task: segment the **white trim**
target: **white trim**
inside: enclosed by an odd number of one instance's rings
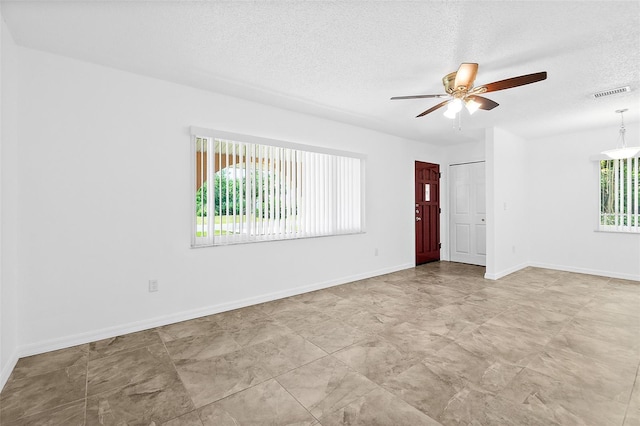
[[[640,275],[635,275],[631,274],[585,268],[576,267],[563,265],[559,265],[540,262],[526,262],[515,267],[511,268],[492,274],[485,273],[484,279],[497,280],[518,271],[527,267],[533,267],[560,271],[577,273],[611,278],[628,280],[640,282]]]
[[[635,275],[631,274],[600,270],[586,268],[574,267],[562,265],[551,264],[540,262],[530,262],[528,266],[541,268],[561,271],[578,273],[612,278],[622,279],[640,282],[640,275]]]
[[[493,280],[497,280],[518,271],[523,269],[530,265],[527,262],[520,264],[510,268],[492,274],[486,273],[485,272],[484,278],[487,279]]]
[[[14,350],[0,372],[0,391],[2,391],[8,380],[19,359],[18,350]]]
[[[268,145],[305,151],[355,158],[366,160],[366,154],[352,152],[302,144],[286,141],[261,137],[257,136],[204,128],[194,126],[190,126],[190,132],[192,136],[199,136],[217,139],[229,140],[237,142],[252,143],[262,145]]]
[[[411,263],[406,263],[365,273],[357,274],[317,283],[239,300],[210,306],[144,320],[88,332],[76,334],[22,346],[18,351],[20,357],[29,356],[88,343],[125,334],[146,330],[179,322],[228,311],[292,296],[323,289],[364,279],[387,274],[415,267]]]

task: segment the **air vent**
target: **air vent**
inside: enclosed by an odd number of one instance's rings
[[[624,86],[626,87],[621,87],[607,90],[595,93],[591,95],[592,98],[597,99],[604,97],[618,94],[628,92],[632,91],[631,90],[630,86]]]

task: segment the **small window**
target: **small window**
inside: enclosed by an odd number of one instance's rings
[[[599,230],[604,231],[631,232],[640,232],[640,215],[639,211],[640,197],[640,183],[639,164],[640,158],[633,158],[600,160],[600,197]]]
[[[363,193],[364,158],[355,154],[324,150],[317,152],[306,146],[252,137],[198,129],[193,136],[194,186],[194,222],[192,240],[192,246],[206,246],[357,233],[364,231]]]

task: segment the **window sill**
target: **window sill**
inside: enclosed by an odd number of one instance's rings
[[[366,231],[357,231],[353,232],[336,234],[326,234],[307,236],[301,236],[286,238],[262,238],[251,240],[240,240],[214,244],[209,244],[191,245],[190,248],[195,249],[214,247],[221,247],[237,245],[259,243],[276,242],[300,240],[304,240],[321,238],[332,237],[337,237],[355,235],[361,235],[366,233]]]
[[[595,229],[594,232],[599,233],[604,233],[623,234],[636,235],[640,235],[640,231],[636,231],[618,230],[611,230]]]

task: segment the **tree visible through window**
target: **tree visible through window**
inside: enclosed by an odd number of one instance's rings
[[[314,152],[293,147],[241,142],[226,139],[196,135],[194,139],[195,187],[195,224],[192,242],[194,246],[218,245],[235,243],[344,234],[362,232],[363,228],[362,212],[362,183],[363,159],[357,156],[340,155],[332,153]]]
[[[607,231],[640,232],[640,214],[639,210],[640,200],[640,178],[639,165],[640,157],[621,159],[600,160],[600,202],[599,229]]]

